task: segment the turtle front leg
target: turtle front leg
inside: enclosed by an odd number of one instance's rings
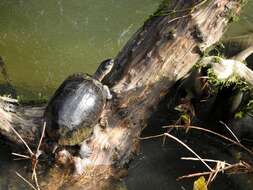
[[[103,84],[103,89],[105,93],[106,97],[107,101],[108,100],[112,99],[112,95],[108,86],[104,85]]]
[[[112,95],[108,86],[107,85],[103,85],[103,89],[105,96],[107,100],[111,100],[113,96]],[[101,116],[101,118],[99,120],[99,124],[102,128],[106,128],[108,125],[107,117],[105,116]]]

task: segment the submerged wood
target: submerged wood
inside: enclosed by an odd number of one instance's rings
[[[95,168],[99,165],[107,166],[109,170],[115,166],[124,166],[138,149],[139,136],[142,130],[147,124],[147,120],[160,101],[168,92],[173,84],[180,79],[186,76],[189,71],[200,58],[204,50],[219,41],[233,15],[237,15],[241,7],[240,1],[236,0],[188,1],[180,0],[174,0],[170,1],[164,1],[159,11],[149,18],[144,24],[132,37],[121,51],[115,58],[115,65],[110,73],[102,82],[109,86],[113,97],[104,109],[102,116],[107,120],[108,124],[107,128],[101,128],[99,124],[95,126],[93,134],[90,138],[88,144],[91,150],[91,154],[87,158]],[[11,131],[10,126],[14,127],[30,145],[34,144],[42,127],[44,106],[25,106],[19,105],[8,100],[0,100],[0,133],[15,143],[21,143]],[[172,15],[171,10],[176,10]]]

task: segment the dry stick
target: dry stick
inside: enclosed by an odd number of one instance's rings
[[[212,182],[216,177],[219,171],[218,170],[219,168],[223,170],[224,173],[224,170],[225,166],[224,162],[218,162],[216,168],[217,168],[215,173],[214,174],[212,178],[210,178],[210,182]],[[210,174],[210,176],[211,176],[211,175]]]
[[[176,180],[183,180],[181,179],[196,177],[206,175],[210,175],[211,172],[207,171],[209,172],[202,172],[191,174],[185,175],[177,178]]]
[[[41,146],[44,135],[45,134],[46,122],[44,122],[42,131],[39,143],[37,147],[36,153],[35,157],[36,155],[36,158],[35,163],[33,167],[32,180],[34,177],[35,183],[36,185],[38,190],[40,190],[40,189],[37,176],[36,171],[36,167],[38,162],[37,158],[38,160],[38,156],[41,154],[39,154],[40,150],[40,146]]]
[[[222,169],[219,169],[219,172],[225,171],[231,169],[240,167],[244,167],[245,171],[246,169],[248,173],[249,172],[252,170],[252,167],[246,163],[242,162],[240,162],[235,164],[234,164],[230,166],[227,166]],[[183,176],[177,178],[177,180],[180,180],[185,178],[189,178],[205,175],[209,175],[212,173],[208,171],[209,172],[203,172],[191,174]]]
[[[200,156],[188,146],[177,138],[172,135],[169,134],[169,133],[165,133],[163,134],[175,140],[179,143],[181,144],[196,156],[210,171],[214,171],[213,170]]]
[[[33,165],[32,172],[32,178],[33,180],[36,174],[36,166],[38,162],[36,158],[35,160],[35,164]]]
[[[40,190],[40,186],[39,185],[36,171],[34,170],[35,171],[34,174],[34,179],[37,189],[38,190]]]
[[[39,143],[37,147],[36,154],[35,155],[36,159],[35,163],[33,167],[32,178],[32,180],[35,175],[36,171],[35,172],[38,161],[37,160],[40,154],[39,151],[40,153],[40,147],[45,133],[46,123],[47,122],[44,122],[42,132]]]
[[[208,179],[207,184],[208,185],[215,179],[219,171],[219,169],[224,169],[225,166],[231,166],[231,164],[229,164],[224,161],[217,160],[207,159],[202,159],[207,162],[211,162],[216,163],[216,170],[215,168],[214,172],[211,172]],[[184,160],[199,161],[199,159],[197,158],[187,157],[183,157],[180,159]]]
[[[29,158],[13,158],[14,161],[25,160],[31,159]]]
[[[15,172],[18,177],[19,177],[29,185],[32,189],[37,190],[31,183],[20,174],[17,172]]]
[[[157,138],[164,137],[164,134],[158,134],[160,135],[156,135],[145,137],[139,137],[140,140],[146,140],[154,138]]]
[[[206,185],[207,183],[207,186],[214,180],[219,172],[220,168],[223,173],[224,171],[225,166],[224,162],[222,163],[221,161],[217,163],[215,168],[214,172],[210,173],[210,175],[209,176]]]
[[[11,154],[24,158],[28,158],[31,159],[35,156],[36,160],[34,166],[33,165],[32,179],[34,178],[36,186],[37,186],[37,190],[41,190],[40,189],[38,182],[36,171],[36,166],[38,162],[37,158],[39,155],[40,148],[45,132],[46,122],[44,122],[44,123],[41,136],[40,139],[36,152],[36,154],[34,154],[30,148],[27,144],[15,129],[11,126],[10,127],[14,132],[17,135],[27,148],[31,156],[32,157],[29,157],[25,155],[14,153]],[[21,176],[20,174],[19,176]],[[24,179],[23,177],[22,179]]]
[[[38,153],[43,139],[45,133],[46,123],[47,122],[44,122],[42,132],[38,146],[36,151],[36,155]]]
[[[221,121],[218,121],[225,126],[227,130],[228,130],[238,143],[240,143],[240,141],[230,128],[227,126],[227,124]]]
[[[11,126],[10,127],[13,131],[19,138],[23,143],[25,145],[31,156],[34,155],[34,154],[28,145],[24,140],[15,129]]]
[[[207,184],[208,184],[213,181],[219,172],[223,172],[230,169],[243,166],[245,170],[249,170],[246,172],[248,172],[253,169],[252,168],[250,165],[244,162],[240,162],[236,164],[233,165],[225,162],[225,161],[214,160],[210,159],[203,159],[196,155],[198,157],[196,158],[183,157],[180,159],[191,160],[197,160],[203,162],[201,163],[205,163],[205,161],[209,162],[213,162],[217,163],[216,170],[212,170],[208,172],[204,172],[191,174],[183,176],[177,178],[177,180],[181,180],[181,179],[194,177],[206,175],[209,175],[209,178]],[[172,138],[183,145],[189,150],[193,153],[195,153],[190,148],[181,141],[175,137],[167,133],[163,134],[145,137],[140,137],[141,140],[144,140],[149,139],[162,137],[166,135]],[[216,133],[214,132],[213,132],[214,134]],[[227,139],[226,136],[225,139]],[[167,127],[169,127],[168,125]],[[229,140],[231,140],[230,138]],[[225,166],[222,166],[223,165]]]
[[[208,129],[203,128],[194,126],[186,126],[191,129],[195,129],[207,132],[211,134],[215,135],[228,141],[240,147],[249,153],[253,155],[253,152],[249,149],[240,143],[237,142],[225,136],[215,132]],[[171,125],[167,126],[163,126],[163,128],[185,128],[185,126],[177,125]]]
[[[202,159],[206,162],[214,162],[212,163],[224,162],[227,166],[231,166],[232,165],[224,161],[209,159]],[[190,157],[181,157],[182,160],[199,161],[199,159],[198,158]]]
[[[194,152],[191,148],[177,138],[173,136],[168,133],[164,133],[164,134],[157,135],[145,137],[141,137],[138,139],[142,140],[146,140],[149,139],[162,137],[167,136],[175,140],[181,144],[185,147],[197,157],[211,172],[212,170],[212,168],[206,163],[205,162],[199,155],[198,157],[198,154]]]
[[[12,152],[11,154],[15,156],[22,157],[23,158],[30,159],[30,157],[29,156],[16,153]]]

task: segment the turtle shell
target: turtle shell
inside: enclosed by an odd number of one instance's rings
[[[98,81],[94,79],[86,74],[79,73],[71,76],[66,79],[60,86],[56,91],[54,95],[49,102],[45,112],[45,118],[47,125],[47,133],[51,139],[55,140],[61,145],[75,145],[82,142],[86,138],[89,136],[92,131],[92,127],[97,123],[102,111],[106,101],[106,98],[103,91],[103,85]]]

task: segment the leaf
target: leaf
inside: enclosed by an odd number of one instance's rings
[[[208,190],[205,178],[202,176],[200,177],[195,181],[194,182],[193,190]]]
[[[191,120],[189,115],[185,113],[181,115],[180,118],[184,124],[190,124],[190,122]]]

